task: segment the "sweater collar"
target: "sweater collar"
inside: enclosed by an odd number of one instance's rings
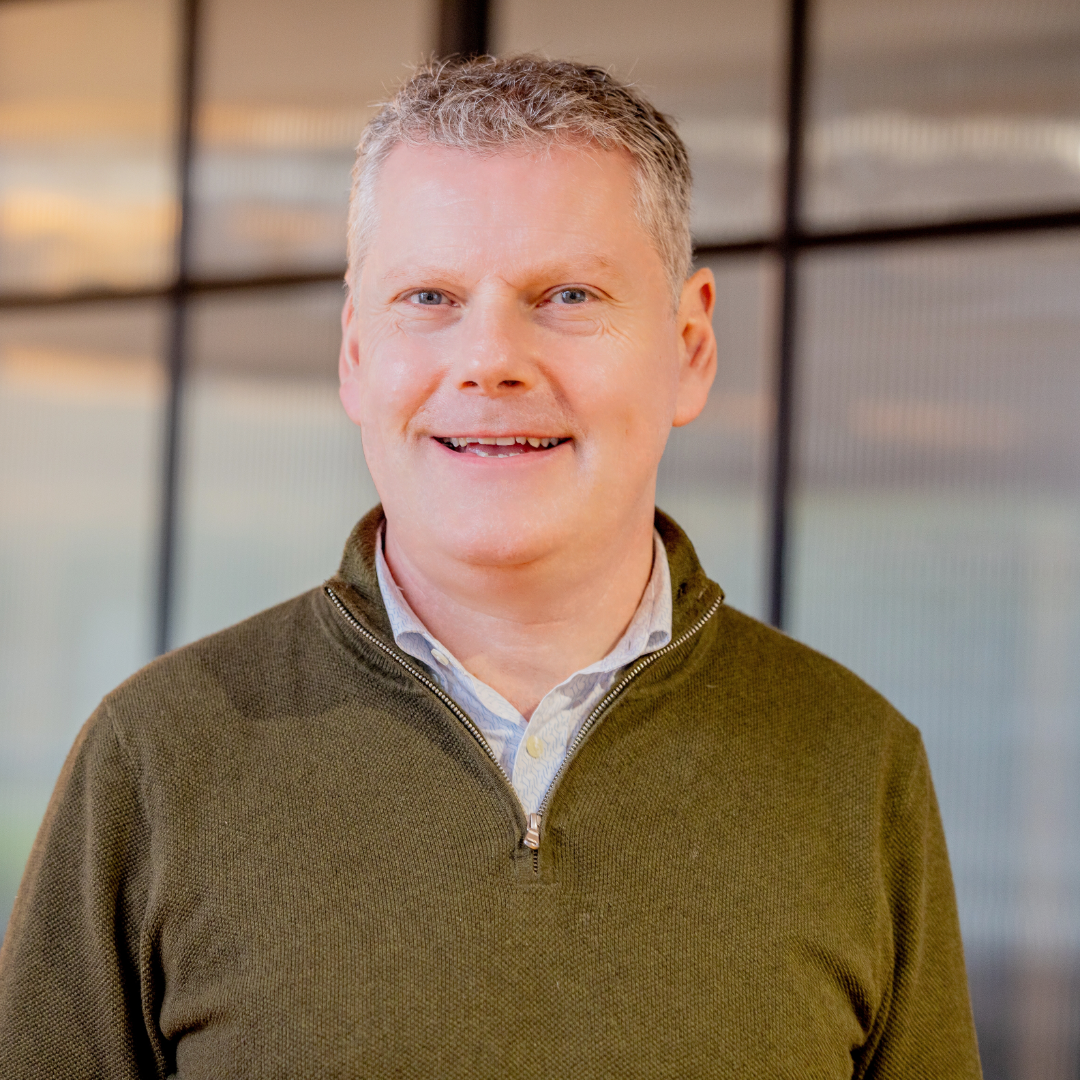
[[[395,640],[377,579],[375,554],[377,542],[385,517],[380,503],[367,513],[354,528],[346,543],[339,572],[328,584],[338,592],[344,592],[342,599],[367,628],[389,643]],[[660,510],[656,510],[654,523],[666,550],[671,577],[672,595],[672,634],[675,639],[695,623],[718,596],[722,596],[722,590],[707,578],[690,540],[677,524]]]

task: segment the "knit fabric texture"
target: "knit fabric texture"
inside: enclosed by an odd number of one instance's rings
[[[380,591],[398,648],[421,662],[439,685],[469,714],[512,784],[526,812],[536,812],[580,729],[624,669],[643,654],[660,649],[671,640],[672,606],[669,568],[663,542],[654,528],[654,560],[651,574],[636,612],[619,641],[607,655],[567,677],[545,694],[527,721],[510,701],[468,671],[446,646],[433,637],[413,611],[394,580],[377,539],[375,550],[376,568]],[[529,739],[539,740],[540,752],[535,758],[529,749]]]
[[[396,650],[375,577],[373,547],[382,512],[377,507],[353,530],[337,577],[315,590],[153,662],[108,696],[81,732],[62,772],[26,870],[0,955],[0,1076],[7,1078],[540,1077],[906,1078],[980,1077],[949,865],[925,755],[918,732],[860,680],[832,661],[722,604],[680,529],[657,513],[672,573],[675,643],[633,677],[592,728],[552,792],[536,852],[523,845],[526,823],[513,790],[463,721],[406,668],[418,663]]]

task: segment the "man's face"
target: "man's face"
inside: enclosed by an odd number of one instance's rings
[[[600,543],[652,513],[657,468],[671,426],[692,420],[703,406],[716,362],[711,333],[712,278],[706,270],[694,276],[676,315],[661,256],[635,216],[633,167],[627,154],[588,147],[483,156],[445,147],[397,145],[384,163],[376,188],[378,224],[343,319],[340,396],[350,417],[361,426],[366,459],[396,541],[476,564],[523,565],[578,546]]]

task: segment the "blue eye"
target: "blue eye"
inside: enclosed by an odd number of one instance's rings
[[[578,304],[586,302],[588,298],[588,294],[584,289],[576,288],[562,290],[558,295],[561,302],[567,304]]]
[[[443,294],[437,291],[431,290],[423,290],[414,294],[412,298],[415,303],[427,306],[438,306],[443,301]]]

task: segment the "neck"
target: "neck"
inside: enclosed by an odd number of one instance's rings
[[[546,692],[579,670],[603,658],[616,645],[635,614],[650,577],[653,558],[653,524],[651,512],[593,550],[579,548],[522,566],[482,566],[454,560],[434,562],[413,548],[387,522],[384,551],[390,571],[416,615],[474,676],[495,689],[528,719]]]

